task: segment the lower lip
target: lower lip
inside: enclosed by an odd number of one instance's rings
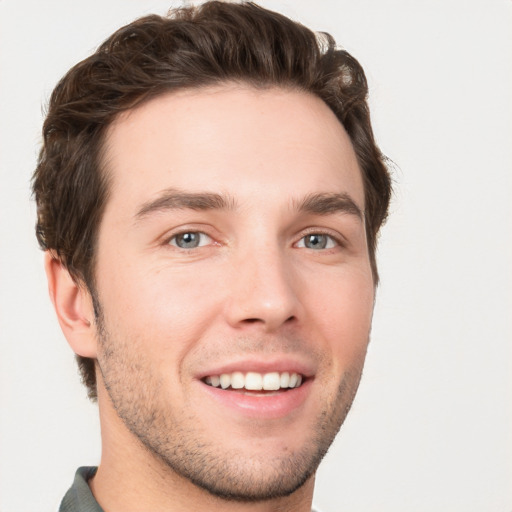
[[[202,388],[212,398],[221,404],[235,410],[245,416],[255,418],[276,419],[284,417],[290,414],[301,407],[307,399],[311,389],[312,379],[307,379],[300,387],[270,394],[253,395],[238,391],[226,390],[207,385],[201,381],[198,381]]]

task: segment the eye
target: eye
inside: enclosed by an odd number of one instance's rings
[[[297,247],[302,248],[306,248],[316,250],[328,249],[333,248],[339,245],[336,240],[332,237],[328,235],[319,233],[311,233],[301,238],[297,244]]]
[[[185,232],[174,235],[169,241],[169,244],[177,247],[183,249],[193,249],[202,246],[206,245],[211,242],[211,238],[204,233],[200,232],[191,231],[189,232]]]

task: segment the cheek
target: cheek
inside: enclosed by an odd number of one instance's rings
[[[184,356],[189,348],[213,322],[220,309],[219,304],[219,283],[209,275],[209,279],[205,279],[201,272],[185,272],[181,269],[169,269],[162,266],[148,269],[138,269],[134,266],[114,269],[101,287],[100,299],[104,308],[105,317],[110,327],[128,338],[137,338],[138,342],[149,347],[155,359],[161,358],[162,362],[166,359],[166,352],[178,359]]]
[[[319,293],[314,301],[317,305],[316,309],[317,323],[321,325],[327,350],[331,353],[333,368],[336,374],[342,373],[352,366],[361,366],[364,360],[369,339],[374,303],[374,290],[372,278],[365,273],[352,275],[348,278],[333,280],[326,284],[323,293]],[[340,284],[333,287],[332,282]]]

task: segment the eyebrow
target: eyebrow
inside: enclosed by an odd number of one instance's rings
[[[337,213],[344,213],[355,216],[361,220],[365,219],[363,211],[352,198],[348,193],[318,193],[308,195],[300,202],[294,202],[294,205],[298,211],[310,213],[318,215],[327,215]]]
[[[194,193],[181,191],[176,189],[167,189],[158,197],[143,204],[135,215],[135,220],[141,220],[151,214],[171,210],[189,209],[201,211],[212,210],[234,210],[237,206],[236,200],[232,197],[224,194],[205,192]],[[320,215],[326,215],[338,213],[345,213],[355,216],[362,221],[364,216],[363,212],[348,193],[317,193],[308,195],[301,200],[292,200],[292,206],[296,211]]]
[[[154,213],[170,210],[189,209],[195,210],[234,209],[236,205],[235,199],[222,194],[206,192],[193,193],[180,191],[176,189],[166,189],[160,196],[153,200],[144,203],[137,212],[135,216],[136,220],[140,220]]]

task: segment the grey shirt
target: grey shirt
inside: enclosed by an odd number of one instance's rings
[[[96,474],[97,467],[80,467],[76,472],[73,484],[64,497],[59,508],[59,512],[104,512],[97,502],[92,493],[87,482],[91,478]]]

